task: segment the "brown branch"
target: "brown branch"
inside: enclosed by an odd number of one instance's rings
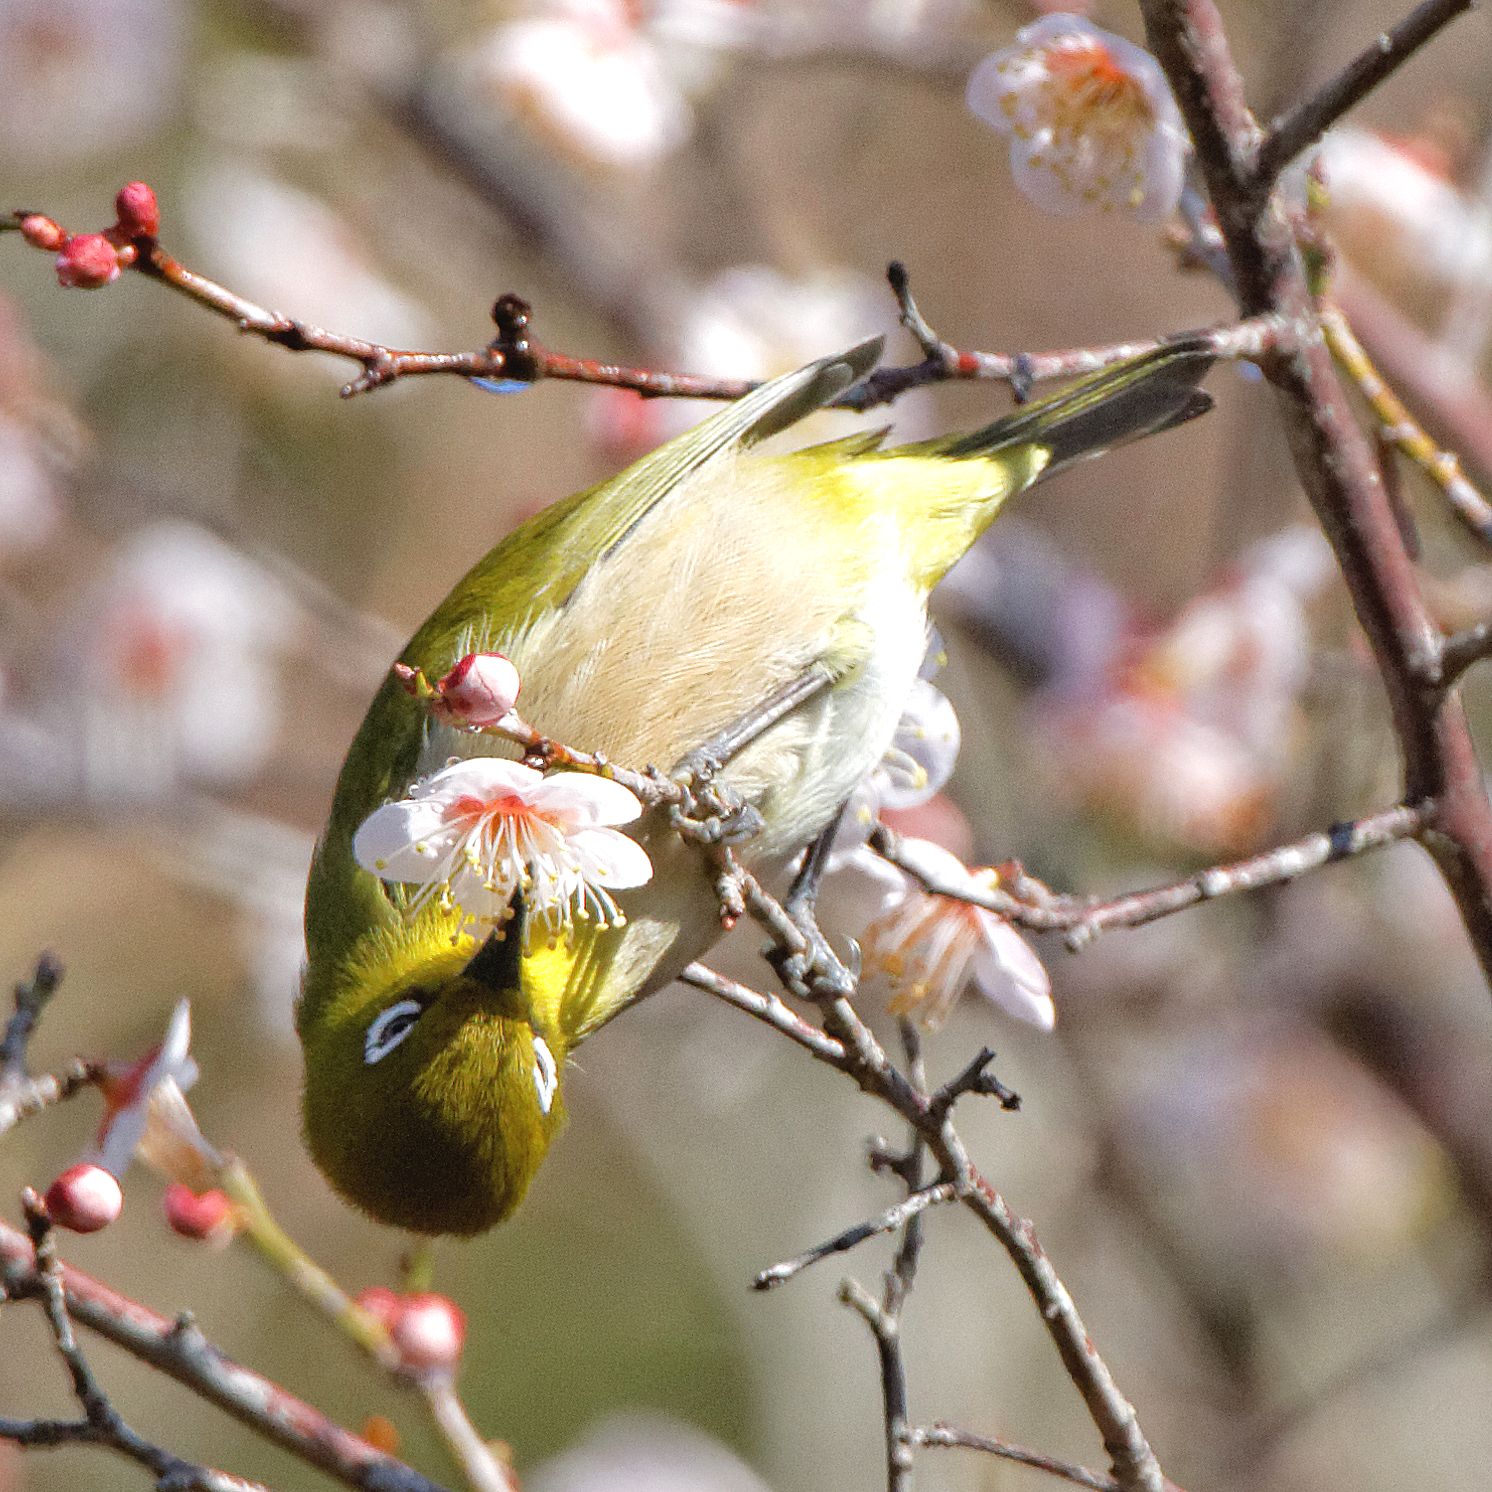
[[[23,1078],[14,1082],[0,1082],[0,1136],[7,1132],[22,1120],[73,1097],[77,1092],[98,1082],[102,1073],[101,1065],[76,1059],[56,1073]]]
[[[1439,660],[1445,684],[1454,683],[1466,669],[1476,662],[1492,655],[1492,622],[1485,621],[1476,624],[1446,639],[1440,650]]]
[[[1041,887],[1025,875],[1014,883],[1022,894],[999,887],[989,890],[950,884],[929,873],[903,851],[897,834],[879,825],[869,841],[878,854],[918,882],[929,893],[979,906],[1033,932],[1065,932],[1070,950],[1079,952],[1103,932],[1117,928],[1134,928],[1218,898],[1288,883],[1313,870],[1420,834],[1432,818],[1427,805],[1398,805],[1228,864],[1213,866],[1170,883],[1105,899],[1050,895],[1034,899]]]
[[[814,1000],[823,1014],[824,1031],[836,1043],[832,1054],[813,1052],[895,1110],[911,1127],[917,1139],[913,1154],[925,1145],[942,1175],[1010,1256],[1034,1301],[1066,1371],[1079,1392],[1111,1458],[1116,1485],[1124,1492],[1165,1492],[1168,1485],[1133,1408],[1117,1386],[1067,1290],[1040,1245],[1030,1222],[1018,1216],[994,1187],[974,1168],[944,1104],[936,1106],[925,1090],[892,1063],[845,993],[854,989],[854,977],[834,955],[814,925],[799,926],[771,896],[744,873],[735,872],[742,903],[773,938],[774,949],[767,955],[790,992]],[[894,1341],[876,1329],[888,1407],[893,1403],[898,1366]],[[904,1438],[891,1445],[888,1432],[888,1464],[893,1487],[899,1486]],[[732,1003],[782,1030],[770,1012],[765,996],[754,1003],[732,999]],[[915,1265],[915,1245],[908,1245],[905,1268]],[[888,1426],[897,1418],[893,1407],[886,1408]],[[811,1052],[814,1044],[795,1036]],[[861,1301],[850,1300],[865,1315]]]
[[[930,1207],[957,1200],[957,1189],[950,1183],[938,1183],[916,1191],[875,1218],[859,1223],[828,1240],[813,1246],[792,1258],[773,1265],[759,1272],[752,1281],[752,1288],[759,1290],[770,1290],[786,1282],[806,1268],[833,1254],[848,1252],[869,1239],[900,1228]]]
[[[888,1463],[887,1492],[906,1492],[910,1488],[913,1459],[908,1437],[910,1429],[907,1407],[906,1377],[900,1349],[900,1323],[897,1315],[888,1310],[855,1280],[846,1278],[840,1285],[838,1295],[841,1302],[855,1310],[869,1326],[877,1348],[881,1376]]]
[[[52,1333],[54,1345],[69,1374],[73,1393],[84,1415],[78,1421],[41,1421],[7,1420],[0,1423],[0,1437],[28,1446],[91,1445],[111,1450],[149,1469],[162,1492],[267,1492],[262,1485],[184,1460],[141,1436],[123,1420],[98,1381],[74,1333],[55,1236],[39,1197],[28,1190],[23,1196],[29,1227],[33,1260],[31,1297],[39,1301]],[[16,1296],[7,1279],[6,1295]]]
[[[928,1427],[919,1427],[912,1430],[909,1437],[912,1444],[918,1446],[973,1449],[1047,1473],[1094,1492],[1119,1492],[1119,1484],[1112,1478],[1092,1471],[1079,1465],[1033,1451],[1000,1438],[981,1435],[939,1423]]]
[[[171,1321],[74,1268],[59,1263],[57,1276],[70,1317],[181,1384],[295,1456],[361,1492],[446,1492],[439,1485],[328,1419],[320,1410],[225,1356],[205,1339],[188,1316]],[[29,1237],[0,1220],[0,1280],[9,1299],[41,1298],[47,1289]]]
[[[1430,815],[1424,805],[1400,805],[1351,822],[1343,823],[1231,864],[1215,866],[1169,884],[1090,905],[1074,918],[1067,936],[1068,947],[1077,952],[1103,932],[1118,927],[1137,927],[1218,897],[1285,884],[1315,869],[1415,836],[1424,828]]]
[[[1299,335],[1278,338],[1259,363],[1273,387],[1298,475],[1330,542],[1383,679],[1403,760],[1405,803],[1430,805],[1422,835],[1451,891],[1484,971],[1492,979],[1492,811],[1461,702],[1441,681],[1440,638],[1382,483],[1371,443],[1357,424],[1325,342],[1317,333],[1316,311],[1295,235],[1279,203],[1261,185],[1255,162],[1259,136],[1213,0],[1141,0],[1150,47],[1165,70],[1188,124],[1229,257],[1243,316],[1278,315]]]
[[[250,335],[293,352],[318,352],[358,363],[363,371],[339,390],[344,398],[381,388],[402,378],[435,374],[522,386],[550,379],[622,388],[643,396],[734,400],[758,387],[758,381],[669,372],[577,357],[550,349],[532,335],[530,306],[514,293],[500,296],[491,310],[497,333],[483,348],[466,351],[427,351],[400,349],[321,327],[262,306],[180,263],[152,236],[134,240],[135,257],[126,268],[160,282]],[[861,411],[890,403],[912,389],[951,380],[995,381],[1010,384],[1020,396],[1035,381],[1065,378],[1100,369],[1152,350],[1173,338],[1151,339],[1033,354],[962,351],[937,337],[914,306],[903,266],[893,262],[888,272],[905,323],[924,351],[922,362],[879,369],[834,401],[834,407]],[[1266,317],[1178,335],[1208,343],[1219,358],[1257,360],[1272,342],[1278,327]],[[17,230],[22,213],[0,219],[0,228]]]
[[[1256,171],[1259,182],[1268,188],[1291,162],[1454,19],[1474,9],[1479,0],[1426,0],[1389,31],[1381,34],[1335,78],[1274,121],[1258,150]]]
[[[0,1040],[0,1085],[13,1084],[27,1077],[27,1050],[41,1012],[60,984],[63,974],[62,965],[55,955],[45,952],[39,956],[31,977],[17,985],[14,994],[14,1011]]]

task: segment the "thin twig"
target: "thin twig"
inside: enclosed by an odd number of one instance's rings
[[[521,386],[549,379],[618,387],[644,396],[734,400],[756,388],[759,382],[634,367],[553,351],[532,335],[530,307],[515,294],[502,294],[491,309],[498,334],[482,348],[460,352],[401,349],[321,327],[262,306],[175,260],[155,238],[140,238],[131,270],[164,284],[249,334],[293,352],[318,352],[358,363],[363,371],[340,390],[344,398],[375,390],[408,376],[443,375]],[[861,411],[890,403],[910,390],[946,380],[984,380],[1008,383],[1019,393],[1035,381],[1077,376],[1152,350],[1174,338],[1150,339],[1035,354],[962,351],[936,337],[911,300],[904,267],[893,263],[890,274],[904,320],[925,352],[922,362],[879,369],[833,401],[835,407]],[[1207,342],[1219,358],[1255,359],[1268,348],[1279,327],[1266,317],[1183,334],[1187,339]],[[0,227],[15,229],[18,218],[0,218]]]
[[[0,1136],[7,1132],[22,1120],[69,1099],[84,1088],[97,1084],[103,1072],[101,1065],[75,1058],[57,1073],[26,1077],[14,1082],[0,1082]]]
[[[1068,947],[1077,952],[1109,928],[1133,928],[1219,897],[1288,883],[1313,870],[1419,834],[1431,820],[1428,805],[1399,805],[1355,821],[1343,823],[1231,864],[1212,867],[1171,884],[1093,904],[1074,920],[1067,936]]]
[[[271,1381],[232,1361],[206,1340],[188,1317],[173,1321],[120,1294],[71,1266],[58,1264],[58,1276],[70,1317],[188,1388],[282,1448],[360,1492],[446,1492],[439,1485],[328,1419],[320,1410]],[[10,1299],[39,1298],[45,1289],[29,1238],[0,1219],[0,1281]]]
[[[1000,1438],[981,1435],[940,1423],[925,1427],[917,1427],[910,1432],[909,1439],[912,1445],[941,1448],[960,1448],[976,1450],[1047,1473],[1095,1492],[1120,1492],[1119,1485],[1114,1479],[1075,1464],[1031,1450]]]
[[[783,1284],[811,1265],[833,1254],[847,1252],[869,1239],[899,1228],[930,1207],[957,1200],[957,1189],[950,1183],[939,1183],[916,1191],[872,1220],[857,1224],[832,1238],[759,1272],[752,1282],[755,1289],[768,1290]]]
[[[1421,834],[1432,820],[1430,805],[1398,805],[1232,863],[1210,867],[1171,883],[1102,900],[1057,896],[1031,902],[999,887],[987,890],[944,882],[902,851],[899,837],[881,825],[870,840],[877,853],[915,879],[930,893],[980,906],[1032,931],[1066,933],[1069,948],[1079,952],[1101,933],[1116,928],[1134,928],[1220,897],[1287,883],[1317,868]]]
[[[142,1437],[123,1420],[99,1383],[74,1333],[61,1266],[56,1254],[55,1235],[37,1196],[29,1191],[24,1195],[34,1264],[30,1294],[41,1303],[57,1352],[67,1369],[74,1396],[84,1414],[80,1421],[7,1421],[0,1425],[0,1436],[24,1445],[88,1444],[109,1449],[149,1469],[162,1492],[266,1492],[262,1485],[187,1461]]]
[[[844,1279],[838,1293],[840,1301],[855,1310],[869,1326],[877,1348],[882,1383],[888,1466],[887,1492],[905,1492],[910,1485],[912,1453],[908,1440],[909,1424],[907,1413],[905,1373],[900,1351],[900,1323],[896,1314],[888,1310],[854,1279]]]
[[[17,1083],[27,1076],[27,1050],[41,1012],[60,984],[63,973],[62,965],[53,953],[42,952],[30,977],[16,986],[14,994],[14,1012],[7,1023],[0,1045],[0,1085]]]
[[[1492,655],[1492,622],[1483,621],[1447,638],[1440,649],[1440,665],[1444,683],[1448,686],[1453,683],[1474,663]]]
[[[1333,356],[1362,394],[1378,422],[1382,437],[1423,471],[1439,487],[1456,517],[1475,538],[1492,545],[1492,504],[1464,474],[1458,456],[1439,447],[1423,429],[1374,366],[1339,307],[1327,302],[1321,305],[1319,321]]]
[[[702,990],[769,1025],[827,1064],[840,1069],[845,1065],[845,1052],[841,1044],[801,1018],[775,994],[756,991],[696,962],[688,965],[679,976],[680,982]]]
[[[1267,190],[1286,166],[1454,19],[1474,9],[1479,0],[1425,0],[1413,12],[1363,50],[1338,76],[1275,120],[1259,147],[1256,168],[1256,183]]]
[[[512,1471],[494,1452],[474,1428],[449,1374],[431,1376],[421,1384],[421,1388],[432,1418],[462,1469],[472,1492],[518,1492],[518,1482]]]

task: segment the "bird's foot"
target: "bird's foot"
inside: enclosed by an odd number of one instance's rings
[[[761,813],[730,786],[712,780],[723,764],[707,752],[700,751],[688,755],[674,773],[666,777],[655,773],[657,780],[678,796],[669,806],[670,823],[681,836],[693,843],[714,846],[727,846],[741,843],[758,835],[765,825]]]

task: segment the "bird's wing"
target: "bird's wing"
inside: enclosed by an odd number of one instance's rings
[[[607,482],[553,505],[500,543],[460,581],[403,650],[402,661],[434,678],[442,676],[463,653],[480,649],[503,650],[504,641],[531,627],[542,614],[563,608],[590,569],[616,552],[663,499],[713,460],[771,437],[832,400],[873,366],[883,345],[878,337],[770,381],[728,405]],[[351,854],[351,838],[363,819],[383,802],[402,793],[415,774],[429,717],[392,677],[375,698],[346,758],[308,883],[306,914],[307,945],[312,960],[343,949],[371,924],[386,923],[396,914],[380,882],[359,870]]]

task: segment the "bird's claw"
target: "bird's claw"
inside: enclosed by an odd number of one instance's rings
[[[760,812],[731,787],[712,780],[723,764],[707,752],[698,751],[686,757],[680,767],[667,781],[679,796],[669,809],[671,825],[684,837],[698,844],[726,846],[740,843],[755,837],[765,826]]]

